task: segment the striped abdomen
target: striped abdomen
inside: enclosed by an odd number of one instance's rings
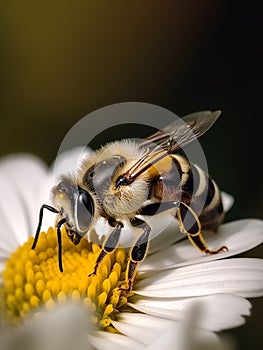
[[[195,212],[199,219],[203,230],[216,231],[223,218],[224,214],[220,190],[214,181],[210,178],[206,172],[196,165],[191,163],[180,155],[172,155],[172,169],[168,172],[162,174],[162,201],[172,200],[172,196],[176,196],[176,199],[190,207]]]

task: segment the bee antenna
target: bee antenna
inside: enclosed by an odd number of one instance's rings
[[[43,204],[40,209],[39,216],[39,220],[38,225],[35,236],[34,241],[32,247],[32,249],[36,249],[35,248],[37,244],[41,228],[43,219],[43,213],[44,209],[46,209],[54,213],[59,213],[59,211],[53,207],[45,204]]]

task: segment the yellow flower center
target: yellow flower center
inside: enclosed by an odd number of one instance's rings
[[[39,306],[43,305],[47,308],[51,308],[56,303],[63,303],[68,299],[80,301],[92,312],[92,321],[108,331],[114,331],[110,321],[115,318],[116,313],[127,306],[127,299],[119,288],[125,279],[126,261],[126,253],[123,248],[119,248],[104,258],[94,276],[87,276],[93,272],[96,259],[101,249],[97,244],[92,244],[83,238],[77,247],[69,240],[65,232],[62,232],[63,246],[63,273],[59,271],[57,253],[57,238],[55,230],[50,228],[47,233],[41,232],[37,246],[34,250],[31,249],[33,241],[32,237],[15,251],[7,261],[3,276],[3,298],[4,310],[8,320],[15,323],[25,317],[30,311],[37,312]]]

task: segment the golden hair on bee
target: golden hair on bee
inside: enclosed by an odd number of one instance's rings
[[[125,139],[120,141],[109,143],[102,147],[88,158],[83,160],[77,172],[77,177],[81,185],[88,186],[91,184],[90,177],[92,175],[93,191],[94,189],[99,198],[103,199],[103,206],[107,214],[111,216],[116,216],[119,218],[128,219],[132,218],[148,197],[149,187],[148,183],[150,179],[147,173],[143,173],[138,179],[128,186],[116,186],[116,181],[119,176],[129,170],[137,161],[143,157],[145,150],[139,148],[138,144],[134,141]],[[107,175],[104,179],[103,184],[101,179],[102,173],[102,168],[104,174],[107,173]],[[105,187],[105,181],[109,183]],[[92,167],[92,172],[90,170]]]

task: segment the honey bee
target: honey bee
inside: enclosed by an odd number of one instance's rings
[[[209,249],[202,234],[203,230],[216,232],[224,216],[221,194],[219,188],[206,172],[176,152],[184,146],[200,137],[215,123],[221,113],[220,111],[203,111],[193,113],[173,122],[163,129],[138,142],[126,139],[109,143],[84,159],[81,165],[74,174],[62,176],[59,183],[52,188],[51,195],[53,206],[42,204],[39,215],[39,222],[32,248],[36,247],[42,223],[44,209],[56,213],[58,217],[56,227],[58,243],[58,260],[60,271],[63,272],[62,257],[61,228],[63,225],[70,240],[77,245],[93,226],[100,217],[106,219],[112,229],[104,241],[91,275],[95,275],[100,264],[106,255],[112,252],[117,248],[123,227],[136,228],[140,232],[134,244],[130,250],[127,267],[125,288],[120,288],[128,293],[132,290],[134,279],[138,265],[146,257],[151,232],[150,217],[164,213],[172,214],[174,219],[178,220],[180,229],[188,238],[193,245],[206,254],[215,254],[228,250],[225,245],[216,250]]]

